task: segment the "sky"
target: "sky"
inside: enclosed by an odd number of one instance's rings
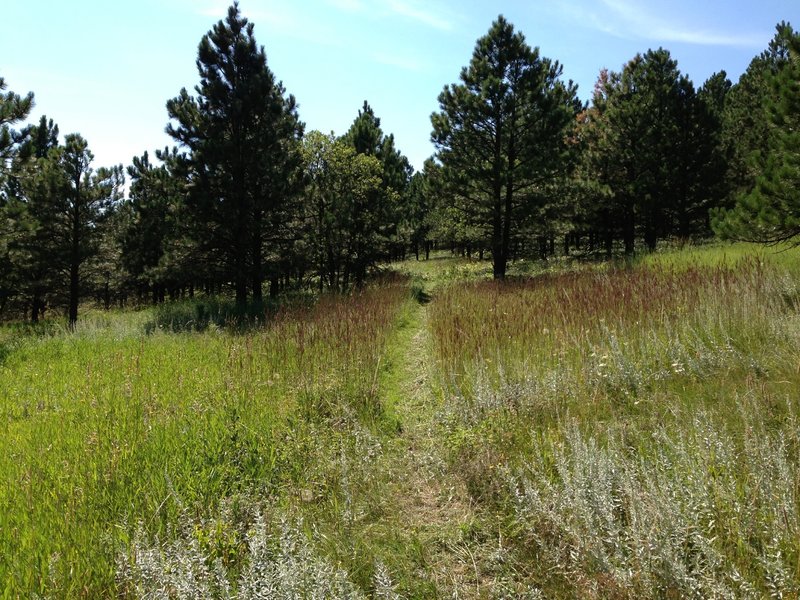
[[[306,129],[344,134],[366,99],[372,105],[385,133],[394,133],[396,145],[418,170],[434,150],[430,140],[430,115],[438,109],[437,98],[444,86],[457,82],[462,67],[468,64],[477,39],[486,33],[498,14],[503,14],[542,54],[563,64],[563,77],[577,82],[579,97],[588,100],[600,69],[618,70],[637,53],[660,47],[668,48],[683,73],[690,76],[698,88],[711,74],[724,69],[734,84],[754,56],[766,48],[779,21],[787,20],[800,30],[800,0],[495,0],[240,0],[241,12],[254,23],[256,41],[265,47],[270,68],[296,98]],[[185,86],[191,92],[199,81],[195,63],[198,45],[203,35],[227,13],[227,0],[0,0],[0,74],[14,93],[35,93],[35,106],[29,119],[36,122],[43,113],[59,124],[61,134],[81,132],[95,155],[95,166],[129,165],[134,157],[174,143],[163,131],[168,121],[165,104]]]

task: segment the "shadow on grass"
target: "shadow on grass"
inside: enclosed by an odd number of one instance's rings
[[[313,296],[300,296],[284,297],[249,303],[245,305],[238,304],[231,300],[210,297],[166,303],[156,308],[152,320],[145,324],[145,333],[151,334],[158,330],[174,333],[187,332],[202,332],[211,329],[224,329],[229,332],[243,333],[260,328],[271,321],[280,308],[288,305],[295,306],[310,306],[313,302]]]
[[[432,298],[431,294],[426,291],[424,285],[418,283],[414,283],[411,287],[411,294],[414,300],[418,303],[422,305],[428,304]]]
[[[63,330],[65,326],[63,320],[53,319],[47,319],[36,323],[32,323],[23,321],[17,322],[12,322],[0,324],[0,365],[5,364],[9,357],[27,340],[42,338],[54,335]]]
[[[270,297],[242,305],[225,296],[201,296],[190,299],[168,302],[154,308],[152,317],[144,326],[145,334],[151,334],[157,331],[174,333],[187,332],[203,332],[209,330],[223,330],[233,333],[245,333],[265,327],[287,311],[301,313],[314,307],[320,298],[326,296],[346,296],[358,292],[359,288],[351,288],[345,291],[326,290],[318,293],[316,287],[289,290],[276,297]],[[409,281],[409,277],[393,270],[376,270],[366,281],[364,287],[403,284]],[[420,285],[418,293],[411,291],[419,302],[429,302],[429,297]]]

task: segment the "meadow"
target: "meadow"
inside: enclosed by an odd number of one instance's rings
[[[493,282],[488,264],[444,255],[391,265],[387,275],[354,294],[295,298],[254,315],[233,315],[215,298],[127,312],[92,312],[73,334],[60,323],[0,326],[0,519],[0,597],[244,598],[437,598],[708,598],[797,597],[800,590],[800,265],[800,253],[743,246],[711,246],[661,252],[627,263],[516,263],[506,283]]]

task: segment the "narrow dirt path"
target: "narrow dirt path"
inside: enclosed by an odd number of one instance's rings
[[[480,596],[481,576],[468,536],[476,515],[462,480],[447,468],[438,420],[441,414],[441,398],[437,398],[432,383],[434,374],[433,351],[428,325],[428,308],[426,303],[418,303],[401,326],[389,357],[391,363],[381,383],[381,390],[385,400],[393,409],[402,427],[401,433],[390,441],[385,449],[383,467],[390,476],[388,490],[397,509],[398,526],[407,543],[418,547],[423,568],[415,576],[424,578],[437,596],[467,598]]]

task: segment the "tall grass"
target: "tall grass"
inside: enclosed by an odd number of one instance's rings
[[[386,418],[374,383],[386,340],[408,293],[404,281],[393,281],[350,296],[324,296],[315,304],[281,308],[264,327],[234,332],[216,328],[200,333],[145,332],[151,316],[120,315],[121,322],[86,326],[72,336],[52,332],[16,345],[0,364],[0,496],[0,586],[5,596],[104,597],[117,595],[116,556],[136,527],[162,540],[183,521],[206,518],[222,499],[240,496],[292,503],[322,453],[319,447],[336,438],[336,426],[381,430]]]
[[[441,293],[431,312],[431,326],[437,342],[437,356],[443,371],[460,386],[481,377],[533,386],[552,385],[566,386],[573,397],[601,389],[631,397],[659,382],[682,375],[704,377],[716,368],[756,368],[761,353],[767,352],[773,360],[776,341],[793,345],[796,339],[795,301],[798,287],[793,279],[752,259],[731,267],[687,267],[680,270],[662,266],[605,271],[574,272],[503,283],[485,282],[449,287]]]
[[[800,589],[800,480],[797,391],[800,387],[800,336],[796,278],[779,264],[753,256],[732,261],[651,261],[621,269],[588,269],[504,283],[484,282],[450,285],[431,305],[431,324],[446,402],[441,421],[452,468],[464,474],[470,492],[512,548],[502,573],[518,581],[517,590],[538,589],[547,597],[795,597]]]

